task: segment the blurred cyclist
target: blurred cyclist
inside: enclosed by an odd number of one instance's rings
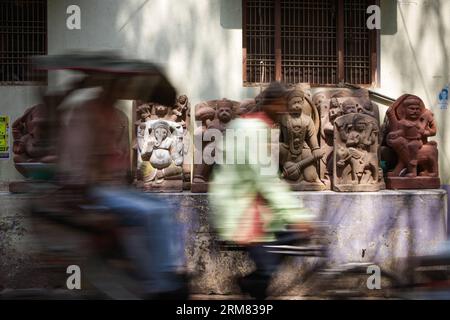
[[[112,79],[102,87],[102,93],[95,98],[71,109],[61,132],[59,152],[59,182],[63,187],[59,194],[67,208],[76,207],[83,203],[87,203],[101,212],[109,212],[116,216],[121,228],[127,229],[127,232],[120,232],[121,237],[120,241],[137,272],[143,286],[146,298],[157,299],[184,299],[188,297],[186,284],[176,272],[179,259],[184,254],[180,242],[175,244],[179,237],[175,232],[175,213],[167,202],[128,188],[130,161],[130,152],[128,124],[128,118],[114,106],[117,101],[115,94],[115,83]]]
[[[280,263],[280,256],[269,253],[264,244],[277,241],[283,241],[283,236],[290,235],[289,229],[307,234],[311,232],[310,222],[313,216],[309,210],[303,207],[301,199],[293,196],[287,184],[279,179],[278,170],[264,171],[260,162],[250,161],[252,154],[250,150],[250,143],[230,143],[226,136],[224,145],[218,144],[218,148],[222,150],[225,160],[228,154],[245,155],[245,163],[220,165],[214,173],[209,192],[210,201],[213,206],[213,222],[220,236],[223,240],[237,243],[245,247],[256,266],[256,271],[240,279],[239,284],[242,291],[258,299],[264,299],[267,295],[267,289],[272,276]],[[255,109],[238,119],[232,121],[228,128],[241,138],[253,136],[255,132],[266,132],[267,140],[258,139],[257,152],[270,149],[270,132],[279,116],[288,112],[286,97],[286,90],[280,83],[276,82],[270,85],[262,94],[260,101]],[[271,154],[277,157],[279,154]]]

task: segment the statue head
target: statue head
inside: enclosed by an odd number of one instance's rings
[[[217,103],[217,116],[219,120],[223,123],[228,123],[233,117],[233,103],[227,99],[223,99]]]
[[[349,146],[357,146],[361,147],[365,146],[368,147],[372,145],[375,141],[378,131],[378,127],[374,119],[367,117],[371,117],[361,114],[356,114],[348,128],[348,135],[346,145]]]
[[[358,146],[361,142],[361,140],[363,137],[368,124],[364,116],[361,116],[358,115],[354,116],[353,121],[349,124],[347,128],[348,132],[346,144],[348,146]]]
[[[330,121],[332,121],[339,116],[342,115],[339,102],[337,98],[333,97],[330,101],[329,115]]]
[[[288,111],[291,113],[300,114],[303,110],[303,108],[305,100],[305,95],[304,91],[300,88],[297,87],[292,91],[288,94]]]
[[[137,109],[137,112],[138,116],[141,121],[145,121],[151,117],[151,112],[152,106],[149,104],[142,104],[144,105],[140,105]]]
[[[155,146],[159,147],[161,143],[168,137],[170,132],[170,128],[168,124],[165,122],[161,121],[159,122],[158,122],[153,126],[154,134],[156,141]]]
[[[342,104],[342,110],[344,114],[357,113],[358,113],[358,105],[351,100],[352,99],[346,99]]]
[[[416,121],[414,120],[418,120],[423,111],[420,104],[420,101],[412,98],[410,99],[406,99],[404,104],[405,108],[405,115],[406,119]]]
[[[160,118],[161,118],[165,117],[168,113],[169,108],[167,106],[161,105],[155,105],[155,114]]]
[[[395,112],[397,119],[404,119],[412,121],[417,121],[426,109],[424,104],[422,100],[418,97],[414,95],[405,94],[394,103],[391,107],[395,109]]]
[[[186,95],[182,95],[177,98],[177,103],[182,104],[180,105],[184,105],[187,101],[187,99],[188,99]]]

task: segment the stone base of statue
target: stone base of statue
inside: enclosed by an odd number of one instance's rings
[[[326,261],[330,267],[351,263],[374,263],[380,267],[383,280],[383,272],[389,272],[401,276],[405,276],[406,265],[401,261],[408,257],[433,254],[447,238],[447,192],[443,190],[406,190],[400,191],[384,190],[379,192],[359,193],[338,193],[330,191],[293,193],[319,218],[330,226],[326,236],[330,255]],[[151,195],[167,199],[175,208],[179,220],[183,225],[187,269],[193,276],[190,284],[191,294],[212,295],[224,295],[241,294],[235,279],[255,270],[245,251],[230,250],[221,246],[218,241],[217,234],[210,224],[213,212],[206,194],[186,193],[155,194]],[[31,231],[32,217],[26,213],[26,208],[28,195],[17,195],[4,192],[0,194],[0,225],[5,226],[2,230],[4,238],[15,241],[0,241],[0,251],[6,253],[7,259],[0,259],[0,275],[8,274],[8,270],[15,270],[8,276],[2,278],[2,285],[6,288],[29,287],[30,280],[36,287],[48,286],[57,275],[55,286],[61,284],[59,275],[66,277],[65,266],[60,273],[48,268],[46,272],[30,272],[37,266],[34,257],[41,257],[38,244],[46,240],[58,246],[58,256],[62,254],[61,248],[68,248],[62,252],[72,253],[74,243],[85,243],[77,239],[85,239],[85,233],[62,226],[58,229],[54,223],[44,238],[38,237]],[[308,272],[321,259],[313,258],[292,259],[284,263],[270,287],[277,288],[278,296],[295,297],[305,296],[310,290],[303,277],[308,277]],[[385,288],[384,284],[379,291],[367,289],[366,284],[369,273],[359,285],[366,288],[367,295],[381,294]],[[340,283],[341,290],[355,289],[355,283]]]
[[[405,189],[436,189],[440,188],[441,184],[439,177],[433,177],[419,176],[414,178],[410,177],[386,177],[386,188],[396,190]]]
[[[9,182],[8,188],[9,192],[14,193],[25,193],[29,192],[30,188],[30,183],[32,183],[34,182],[20,181]]]
[[[185,181],[187,180],[183,181],[182,186],[183,190],[189,191],[190,189],[191,191],[191,182],[189,181]]]
[[[290,186],[291,190],[296,191],[320,191],[327,190],[327,186],[324,183],[320,182],[308,182],[304,181],[298,182],[293,182],[286,180]]]
[[[333,190],[339,192],[374,192],[386,189],[386,186],[384,182],[380,182],[377,184],[360,184],[356,183],[346,184],[337,184],[333,186]]]
[[[184,183],[181,179],[172,180],[167,179],[161,182],[156,181],[146,182],[140,181],[136,182],[136,184],[137,188],[141,189],[146,192],[154,192],[158,193],[162,192],[166,193],[177,192],[182,192],[184,188]]]
[[[209,184],[208,182],[192,182],[191,185],[191,189],[192,193],[206,193],[208,192]]]

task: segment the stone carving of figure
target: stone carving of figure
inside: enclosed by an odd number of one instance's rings
[[[50,128],[51,122],[46,108],[44,104],[40,104],[27,109],[23,116],[14,121],[12,128],[12,132],[14,140],[13,149],[14,157],[13,159],[15,163],[32,162],[55,163],[57,159],[56,152],[53,142],[50,136]],[[20,171],[20,167],[16,169]]]
[[[194,138],[196,145],[195,152],[197,153],[194,158],[202,161],[202,163],[194,163],[192,190],[194,192],[206,192],[208,187],[207,185],[214,163],[212,164],[204,163],[203,154],[206,147],[209,150],[214,150],[215,141],[203,141],[204,134],[209,130],[217,130],[224,133],[228,125],[236,116],[238,108],[238,103],[227,99],[222,99],[199,103],[196,107],[195,119],[202,122],[202,126],[196,129],[194,134]]]
[[[397,162],[393,171],[389,172],[387,180],[389,186],[396,189],[411,188],[438,188],[440,184],[438,166],[438,154],[437,143],[433,141],[428,141],[428,138],[436,135],[437,129],[432,112],[426,108],[422,100],[418,97],[413,95],[405,94],[396,101],[388,110],[386,114],[388,121],[388,126],[386,140],[386,144],[395,151],[397,158]]]
[[[188,152],[186,137],[188,135],[189,115],[189,101],[186,95],[178,96],[176,103],[173,108],[159,104],[145,103],[137,107],[137,114],[138,120],[136,123],[137,141],[136,145],[137,153],[137,184],[142,186],[149,191],[180,191],[184,188],[189,188],[190,178],[190,165],[185,163],[186,155]]]
[[[281,132],[280,139],[280,163],[284,178],[291,183],[293,190],[322,190],[326,187],[319,178],[317,167],[318,160],[322,158],[324,154],[319,145],[317,137],[318,128],[313,120],[312,115],[318,119],[318,114],[313,104],[308,101],[305,96],[305,92],[300,88],[296,88],[289,93],[287,98],[289,114],[281,116],[280,125]]]
[[[377,191],[384,187],[380,176],[379,163],[379,125],[373,117],[359,113],[351,112],[339,117],[335,120],[334,149],[334,178],[333,189],[337,191]]]
[[[148,186],[155,187],[162,184],[167,178],[180,177],[181,179],[183,159],[182,129],[180,124],[173,122],[162,120],[150,121],[146,123],[146,131],[147,135],[143,137],[144,142],[141,151],[140,149],[141,158],[143,162],[140,169],[142,170],[144,184]]]
[[[182,124],[185,129],[187,126],[188,121],[189,117],[190,105],[188,98],[186,95],[182,95],[178,97],[174,107],[172,109],[172,121],[174,121]]]
[[[316,93],[313,98],[315,104],[319,110],[321,124],[320,128],[319,143],[325,155],[320,161],[320,179],[326,183],[327,187],[332,187],[333,183],[334,157],[335,139],[334,141],[335,124],[335,120],[340,117],[347,114],[363,114],[373,117],[378,124],[379,122],[378,106],[371,101],[367,90],[361,89],[357,90],[347,89],[335,89]],[[379,167],[380,172],[379,175],[382,180],[381,167]]]

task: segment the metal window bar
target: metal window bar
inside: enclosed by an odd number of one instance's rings
[[[372,80],[371,55],[371,44],[370,40],[371,32],[367,27],[366,22],[368,17],[366,11],[368,6],[372,5],[374,1],[346,0],[344,7],[345,16],[344,23],[345,47],[344,54],[345,76],[345,82],[356,84],[371,84]]]
[[[245,9],[246,19],[245,33],[246,44],[246,64],[247,82],[256,84],[267,83],[275,80],[275,49],[274,45],[275,33],[275,16],[274,12],[275,8],[273,0],[247,0]]]
[[[281,0],[282,16],[281,15],[282,58],[282,73],[284,82],[289,83],[298,83],[307,82],[313,84],[333,84],[337,82],[337,70],[338,66],[337,62],[336,45],[336,15],[334,12],[334,4],[335,0],[305,0],[301,1],[291,0]]]
[[[33,71],[31,66],[30,57],[37,55],[47,55],[47,0],[0,0],[0,85],[20,85],[33,84],[47,81],[46,73]]]
[[[248,84],[256,84],[267,83],[279,77],[276,71],[277,66],[281,66],[281,80],[287,83],[296,83],[307,82],[313,85],[333,85],[341,81],[361,85],[373,85],[376,81],[377,59],[377,33],[367,29],[366,22],[368,17],[366,11],[368,5],[379,4],[379,0],[247,0],[243,0],[245,17],[243,38],[244,52],[244,82]],[[276,55],[276,44],[281,46],[281,55]],[[279,15],[275,17],[278,3],[280,7]],[[274,39],[280,29],[280,38]]]

